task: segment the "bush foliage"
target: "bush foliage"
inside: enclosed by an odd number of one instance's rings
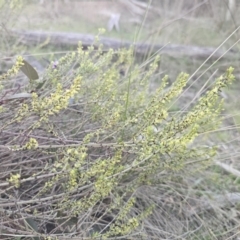
[[[23,57],[18,57],[14,66],[5,74],[1,75],[0,106],[1,118],[0,122],[1,192],[0,213],[3,218],[0,235],[7,239],[14,236],[38,239],[116,239],[121,239],[161,237],[168,230],[173,215],[180,221],[187,216],[187,206],[184,207],[184,200],[178,196],[179,184],[186,185],[187,177],[208,166],[216,151],[215,147],[205,146],[203,134],[216,128],[220,122],[219,115],[222,109],[222,101],[219,96],[221,89],[233,81],[232,68],[228,69],[225,75],[217,79],[212,89],[207,92],[186,112],[170,112],[171,105],[181,94],[188,80],[188,75],[182,72],[174,83],[169,87],[167,75],[162,79],[159,87],[153,92],[149,92],[149,84],[158,65],[159,57],[152,58],[148,70],[134,63],[133,49],[104,52],[101,44],[97,50],[91,47],[84,51],[80,43],[77,51],[68,54],[49,66],[39,80],[31,80],[25,85],[20,85],[17,80],[21,77],[20,70],[24,64]],[[146,202],[140,197],[143,192],[152,196],[157,192],[162,193],[162,199]],[[167,207],[165,194],[173,201],[181,202],[182,210]],[[160,224],[155,217],[157,209],[161,222]],[[154,230],[154,226],[161,226],[162,232]],[[172,181],[172,186],[163,185],[168,181]],[[185,232],[183,227],[178,234]]]

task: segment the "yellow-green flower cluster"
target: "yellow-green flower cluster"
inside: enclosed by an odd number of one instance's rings
[[[62,84],[60,82],[57,86],[55,93],[51,93],[50,97],[46,97],[42,99],[35,93],[32,94],[32,98],[31,107],[34,112],[41,117],[41,121],[47,121],[49,116],[56,114],[60,111],[66,108],[69,104],[70,99],[74,97],[74,95],[79,92],[80,87],[81,79],[82,78],[78,77],[74,79],[73,83],[69,89],[65,90],[62,88]]]
[[[16,75],[19,71],[22,66],[24,65],[23,58],[20,56],[18,56],[15,63],[12,67],[12,68],[7,71],[8,72],[0,76],[0,81],[4,79],[6,79]]]
[[[37,148],[38,146],[38,141],[34,138],[30,138],[28,142],[23,146],[23,149],[32,150]]]
[[[19,188],[20,186],[20,178],[21,178],[20,174],[11,174],[10,179],[9,177],[8,182],[12,184],[14,187]]]
[[[123,236],[128,234],[135,230],[139,225],[139,222],[137,218],[131,218],[123,222],[125,223],[118,226],[117,225],[113,225],[112,229],[106,234],[104,234],[103,239],[108,239],[108,237],[112,235],[115,236]]]
[[[120,211],[114,224],[110,226],[110,230],[105,234],[103,236],[104,239],[106,239],[111,236],[118,236],[118,235],[122,236],[132,232],[135,228],[137,228],[139,224],[139,220],[136,218],[135,217],[131,218],[130,219],[128,215],[132,208],[135,202],[135,200],[134,198],[130,198],[124,207],[122,207],[121,211]]]
[[[88,189],[92,189],[90,194],[84,197],[78,201],[72,202],[68,200],[67,195],[65,200],[68,207],[70,203],[71,204],[73,211],[77,213],[88,209],[93,207],[98,202],[109,195],[112,190],[116,187],[117,181],[118,178],[113,176],[117,173],[120,172],[124,169],[119,165],[121,156],[121,151],[117,151],[113,158],[104,160],[98,160],[87,169],[81,168],[82,162],[78,164],[71,168],[69,168],[68,182],[66,186],[67,189],[72,190],[77,187],[89,185]],[[72,149],[70,152],[73,153],[76,151]],[[62,165],[62,170],[67,168]],[[60,167],[59,163],[57,167]],[[91,182],[94,180],[93,184]]]
[[[26,117],[30,114],[29,109],[29,105],[27,104],[23,104],[25,103],[21,104],[21,105],[18,111],[17,112],[15,119],[12,120],[19,122],[23,120],[24,118],[28,118]]]

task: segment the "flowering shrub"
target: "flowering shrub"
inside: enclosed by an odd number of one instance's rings
[[[152,230],[145,228],[146,221],[156,207],[154,203],[146,205],[137,196],[139,189],[146,187],[156,187],[167,179],[171,179],[176,182],[181,172],[183,178],[200,167],[206,167],[216,152],[216,147],[206,146],[201,137],[205,131],[214,129],[220,121],[219,115],[222,109],[222,101],[219,97],[220,90],[233,81],[232,68],[228,69],[225,75],[216,80],[215,85],[186,113],[169,114],[170,103],[180,95],[188,80],[188,75],[183,72],[169,88],[167,75],[162,79],[161,84],[153,93],[149,93],[149,80],[153,75],[157,67],[159,58],[153,59],[148,71],[133,63],[133,49],[103,52],[101,45],[96,51],[92,46],[85,51],[80,43],[77,51],[68,54],[60,59],[56,67],[49,66],[41,78],[17,89],[32,96],[25,98],[9,98],[9,94],[16,94],[9,80],[14,78],[24,64],[23,59],[18,57],[15,65],[5,74],[0,77],[1,83],[0,98],[1,108],[0,133],[1,179],[0,183],[1,191],[0,209],[5,221],[1,224],[3,237],[10,236],[14,231],[14,236],[39,237],[47,239],[66,239],[71,237],[95,239],[105,239],[118,236],[135,236],[139,233],[142,238],[152,234]]]

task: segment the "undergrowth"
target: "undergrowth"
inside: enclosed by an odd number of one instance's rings
[[[101,44],[97,50],[90,46],[85,52],[80,43],[77,51],[68,54],[60,59],[58,63],[51,63],[39,80],[30,79],[26,85],[19,85],[17,76],[25,63],[22,57],[18,57],[14,66],[6,73],[1,75],[1,109],[0,139],[1,173],[1,235],[3,239],[19,239],[23,236],[32,239],[158,239],[183,235],[187,238],[197,230],[202,221],[201,216],[194,212],[196,193],[189,192],[192,177],[209,166],[216,152],[216,147],[207,145],[203,137],[205,132],[216,129],[221,121],[222,99],[218,96],[223,88],[234,80],[233,68],[229,68],[224,75],[219,77],[212,88],[196,102],[194,106],[184,114],[169,114],[169,108],[173,100],[181,94],[188,80],[188,75],[182,72],[170,87],[167,75],[162,79],[161,84],[154,92],[149,92],[149,83],[158,65],[159,57],[152,59],[148,71],[133,63],[134,55],[132,49],[115,51],[111,50],[104,54]],[[213,227],[218,223],[211,221]]]

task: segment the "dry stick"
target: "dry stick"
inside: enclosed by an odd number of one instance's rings
[[[64,197],[66,197],[66,193],[60,193],[62,194],[57,194],[53,196],[46,197],[33,199],[29,200],[22,200],[15,202],[1,203],[0,201],[0,211],[2,210],[1,208],[19,205],[23,205],[32,203],[36,203],[37,202],[41,204],[42,203],[51,200],[51,203],[55,202]],[[87,185],[77,189],[77,191],[81,191],[94,185],[92,184],[88,184],[90,185]]]
[[[17,237],[13,239],[21,239],[22,236],[23,238],[30,237],[42,237],[42,234],[34,234],[34,232],[30,233],[26,231],[19,230],[13,229],[9,227],[7,227],[3,225],[1,225],[1,230],[5,230],[7,232],[12,232],[12,234],[10,233],[5,233],[1,231],[1,236],[6,236]]]
[[[223,163],[222,163],[219,161],[214,161],[216,165],[220,166],[222,168],[226,171],[236,176],[236,177],[240,177],[240,171],[239,171],[235,169],[231,166],[227,164]]]
[[[37,180],[42,179],[44,179],[55,176],[56,175],[60,173],[48,173],[50,174],[45,174],[38,176],[30,177],[25,179],[19,180],[19,183],[23,183],[25,182]],[[12,185],[10,182],[3,182],[5,183],[0,183],[0,187],[6,187]]]
[[[91,142],[93,143],[88,143],[84,144],[83,142],[79,141],[79,143],[75,144],[68,144],[50,145],[40,145],[36,148],[41,149],[57,148],[74,147],[84,146],[91,147],[101,148],[104,147],[122,147],[123,145],[115,143],[97,143]],[[0,149],[7,149],[13,151],[18,151],[16,150],[21,149],[23,148],[19,145],[0,145]],[[124,146],[131,146],[134,144],[131,142],[129,142],[124,143]]]

